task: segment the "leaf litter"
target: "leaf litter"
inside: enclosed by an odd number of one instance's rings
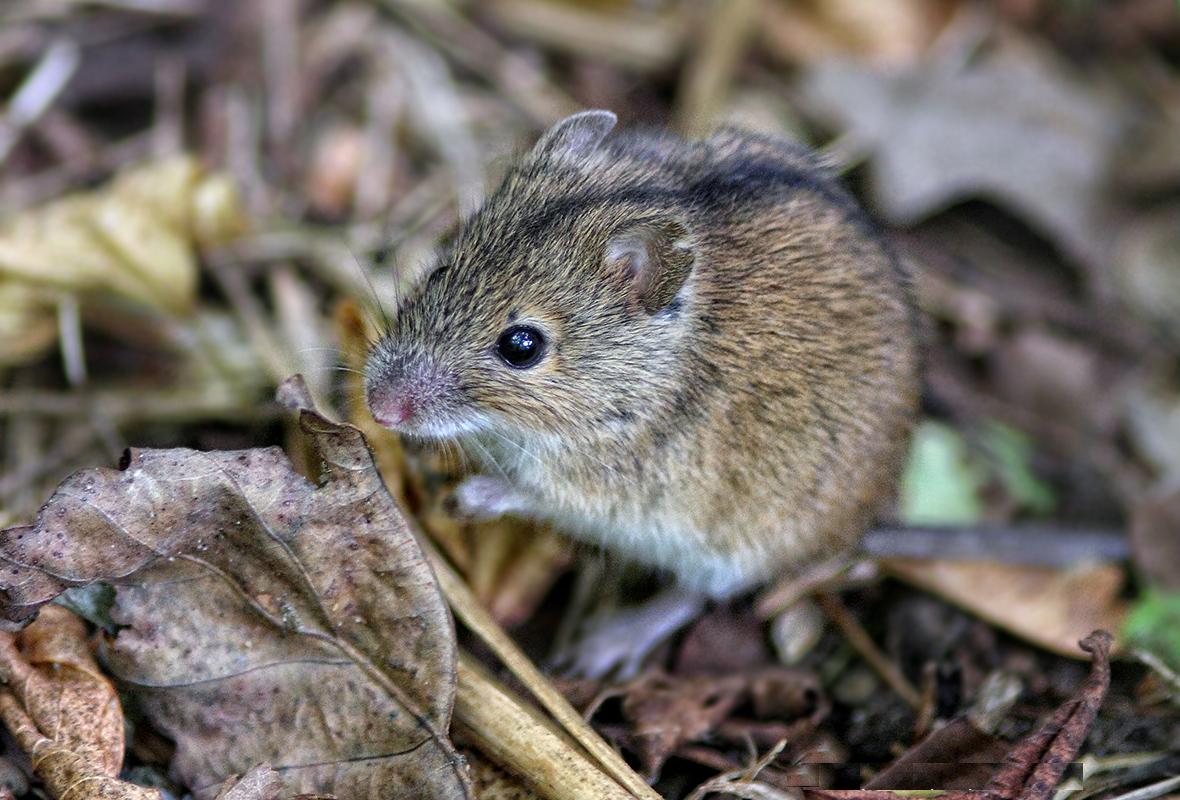
[[[274,765],[287,793],[328,792],[344,797],[471,797],[463,762],[446,736],[456,689],[454,628],[429,566],[380,479],[361,433],[304,409],[299,424],[324,469],[316,484],[301,476],[278,448],[203,453],[186,449],[128,451],[119,468],[83,471],[64,482],[33,524],[0,533],[0,557],[6,563],[3,611],[12,621],[24,620],[66,587],[105,581],[118,587],[112,617],[122,628],[106,645],[107,668],[136,697],[153,724],[176,740],[175,774],[199,796],[212,796],[221,781],[265,761]]]
[[[246,235],[212,246],[139,200],[117,249],[131,252],[88,288],[70,279],[100,249],[90,237],[46,238],[28,280],[0,280],[0,351],[13,354],[0,374],[0,526],[28,520],[63,475],[80,466],[111,461],[126,442],[232,451],[283,440],[300,471],[317,460],[266,399],[281,376],[303,370],[320,408],[328,409],[354,376],[334,381],[335,348],[352,369],[359,354],[330,322],[338,300],[372,295],[391,306],[481,187],[480,165],[494,178],[504,156],[562,113],[584,106],[610,106],[628,123],[736,121],[813,143],[855,167],[849,179],[913,269],[930,319],[926,430],[918,493],[941,482],[941,503],[914,504],[937,535],[955,512],[976,554],[1025,536],[1046,567],[913,562],[908,573],[869,558],[778,595],[804,599],[737,632],[745,643],[771,627],[778,650],[819,678],[813,688],[830,711],[816,734],[826,763],[790,765],[795,749],[774,750],[791,714],[769,719],[742,704],[664,762],[658,791],[673,798],[720,771],[746,796],[782,796],[787,772],[814,785],[858,786],[927,731],[941,727],[999,676],[1019,673],[1025,689],[995,734],[1011,742],[1080,680],[1080,666],[1042,651],[1071,652],[1089,617],[1117,626],[1135,592],[1121,644],[1151,669],[1120,665],[1111,701],[1093,724],[1087,758],[1168,747],[1176,735],[1175,553],[1176,303],[1180,16],[1173,0],[1120,0],[1106,4],[929,0],[683,4],[621,0],[526,0],[438,7],[398,0],[369,4],[239,4],[218,0],[70,5],[14,0],[0,7],[0,92],[27,95],[45,52],[76,44],[81,63],[72,82],[41,98],[33,118],[0,111],[7,152],[0,183],[6,220],[112,194],[126,175],[194,156],[210,175],[233,174],[252,219]],[[452,461],[364,427],[363,406],[342,414],[368,434],[391,491],[528,652],[541,659],[567,606],[570,553],[563,541],[515,520],[472,526],[449,517],[444,495],[460,471]],[[903,706],[805,595],[837,591],[877,653],[918,689],[920,708]],[[1120,540],[1128,522],[1134,533],[1130,565],[1076,563],[1092,529]],[[172,753],[149,719],[138,719],[129,754],[135,769],[168,767]],[[715,627],[696,633],[698,652],[745,657],[735,638]],[[193,258],[170,282],[128,281],[135,269],[171,269],[172,241]],[[672,682],[702,680],[683,656],[664,662]],[[599,717],[595,721],[634,757],[623,722]],[[249,792],[274,792],[263,769],[242,775]],[[742,669],[774,664],[760,639]],[[502,713],[483,686],[466,700]],[[1108,797],[1137,780],[1127,770],[1107,786]],[[816,93],[822,75],[842,70],[843,83]],[[506,737],[511,755],[530,749]],[[780,794],[755,793],[764,779]],[[523,730],[522,715],[500,726]]]
[[[92,657],[84,622],[63,607],[47,606],[30,625],[18,633],[0,632],[0,676],[8,686],[0,692],[0,717],[31,760],[31,766],[53,796],[61,798],[81,789],[86,796],[123,800],[162,800],[158,791],[118,780],[124,756],[124,718],[114,686]]]

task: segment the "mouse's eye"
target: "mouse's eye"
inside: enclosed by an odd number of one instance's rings
[[[545,340],[540,331],[535,328],[527,326],[513,326],[502,333],[497,342],[496,352],[505,363],[514,368],[523,369],[536,365],[541,359],[545,350]]]

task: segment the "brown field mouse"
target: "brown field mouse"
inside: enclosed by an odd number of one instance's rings
[[[611,132],[617,120],[609,111],[587,111],[558,122],[516,165],[404,301],[368,357],[365,390],[377,421],[410,436],[456,440],[485,470],[458,488],[459,503],[472,514],[513,513],[548,520],[567,533],[675,574],[683,587],[721,598],[854,543],[892,492],[904,455],[918,395],[915,311],[908,278],[849,194],[800,146],[731,129],[697,142],[656,134]]]

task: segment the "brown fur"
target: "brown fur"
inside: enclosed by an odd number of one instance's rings
[[[916,401],[915,316],[907,278],[850,197],[804,151],[784,142],[728,130],[699,143],[637,133],[604,137],[614,119],[600,112],[560,123],[510,173],[396,315],[392,328],[372,351],[367,371],[370,394],[412,392],[421,412],[406,432],[456,437],[520,495],[522,512],[554,520],[570,532],[674,572],[686,585],[722,596],[857,540],[892,490],[902,461]],[[511,370],[493,354],[498,335],[520,320],[534,323],[548,336],[549,354],[532,370]],[[650,254],[642,280],[627,271],[627,251],[612,259],[619,240]]]

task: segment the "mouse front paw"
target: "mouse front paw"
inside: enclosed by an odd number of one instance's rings
[[[527,511],[529,504],[527,496],[502,479],[486,476],[472,476],[463,480],[451,495],[451,510],[459,517],[470,520],[485,520],[497,518],[506,514],[521,513]]]

